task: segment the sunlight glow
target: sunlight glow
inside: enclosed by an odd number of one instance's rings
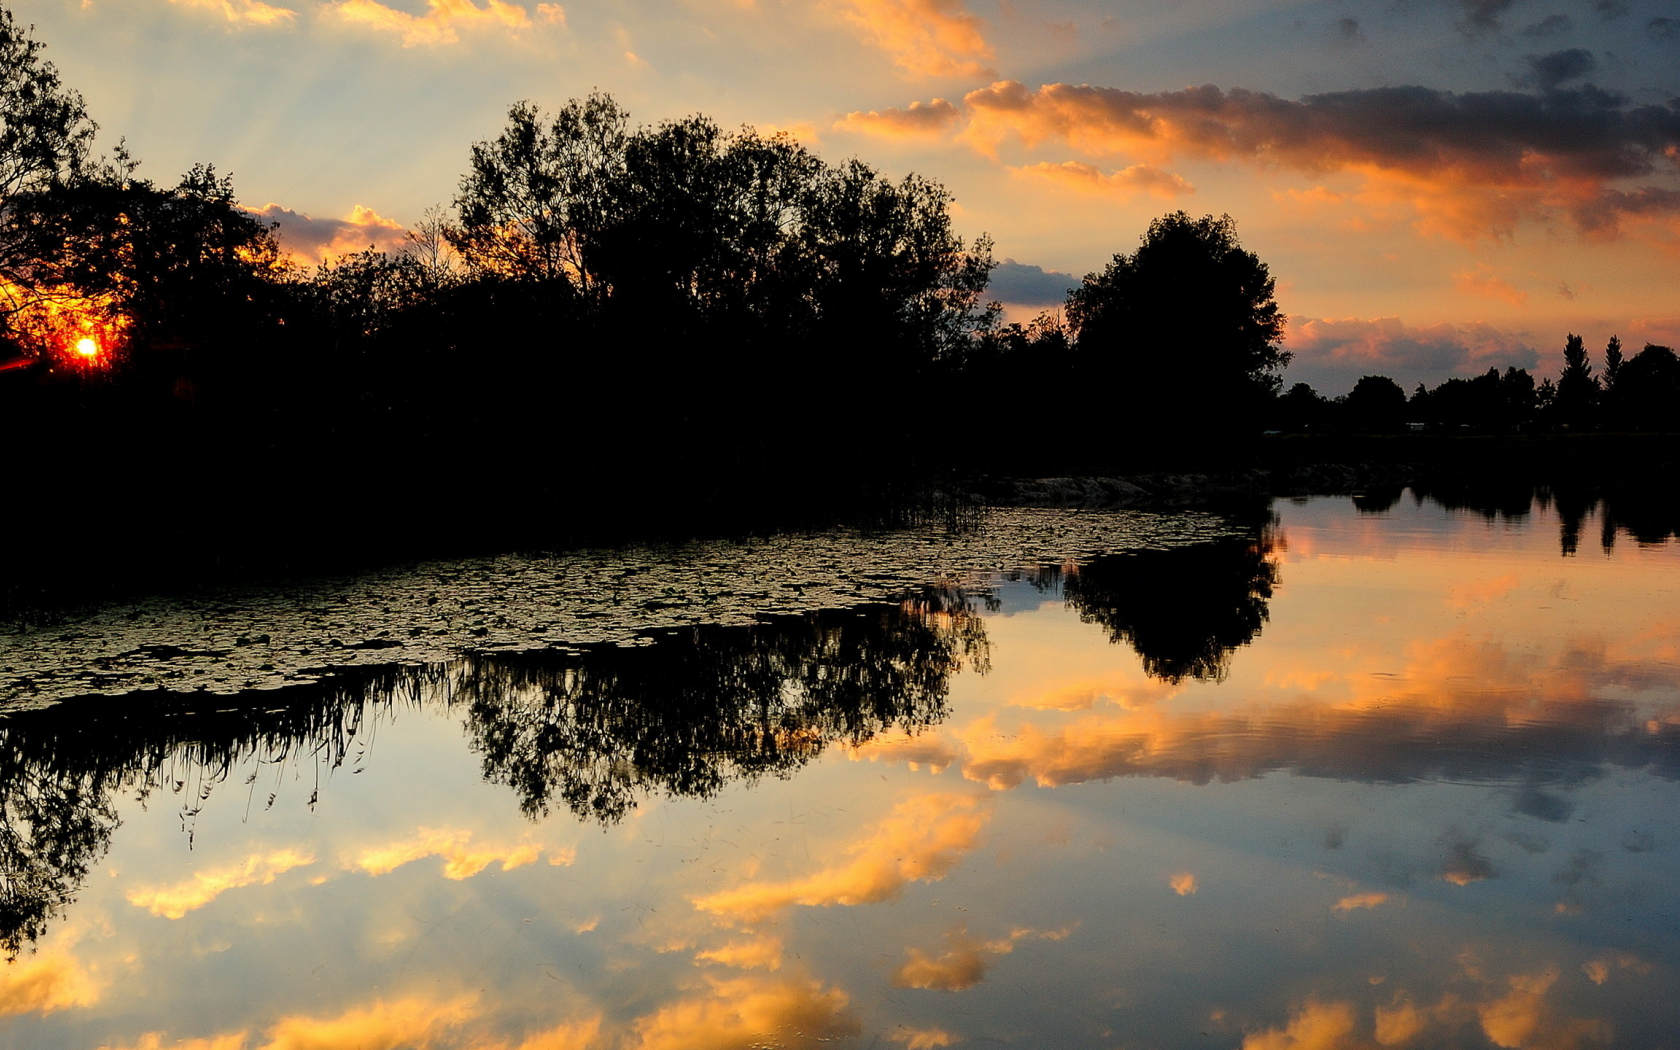
[[[97,356],[100,351],[99,343],[92,337],[84,337],[75,344],[75,351],[85,357],[91,358]]]

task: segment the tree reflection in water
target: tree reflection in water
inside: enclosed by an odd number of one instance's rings
[[[1232,651],[1253,641],[1268,619],[1268,602],[1279,579],[1269,518],[1249,534],[1175,549],[1134,551],[1103,556],[1083,565],[1040,572],[1039,585],[1047,589],[1059,584],[1066,602],[1079,612],[1082,621],[1106,627],[1113,642],[1129,644],[1138,654],[1146,674],[1175,684],[1186,678],[1219,681],[1227,676]]]
[[[832,742],[859,743],[890,727],[913,732],[943,719],[949,679],[963,665],[986,670],[989,644],[971,598],[959,589],[931,589],[904,603],[779,618],[750,626],[702,627],[658,636],[643,646],[538,654],[477,654],[443,666],[355,670],[313,685],[229,699],[177,694],[80,700],[0,717],[0,948],[13,958],[41,937],[52,920],[73,903],[90,870],[105,855],[118,822],[116,794],[169,792],[180,799],[186,828],[215,788],[249,765],[244,782],[256,798],[261,767],[309,762],[319,780],[365,745],[375,724],[398,709],[435,705],[462,712],[488,780],[511,786],[528,816],[544,815],[556,799],[583,819],[616,822],[649,792],[705,797],[738,780],[791,773]]]

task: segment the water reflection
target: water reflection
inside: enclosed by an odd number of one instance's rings
[[[1237,1048],[1661,1045],[1680,1024],[1674,814],[1680,770],[1680,574],[1675,550],[1620,543],[1609,557],[1559,557],[1556,499],[1518,518],[1465,514],[1402,498],[1378,515],[1337,500],[1284,505],[1240,539],[1001,575],[983,591],[934,590],[897,604],[653,636],[640,646],[521,656],[492,652],[444,666],[383,669],[302,692],[70,704],[0,719],[0,779],[13,948],[39,937],[40,951],[0,970],[0,1044],[59,1050],[342,1050],[370,1046],[457,1050],[746,1050],[758,1046],[1164,1046]]]
[[[460,713],[487,780],[511,788],[528,817],[545,816],[556,801],[583,819],[615,823],[649,793],[704,798],[733,781],[788,775],[836,742],[859,746],[886,729],[910,735],[943,718],[950,677],[965,665],[984,672],[989,650],[974,598],[955,588],[930,590],[898,605],[782,617],[747,627],[701,627],[652,637],[646,645],[536,654],[477,654],[445,666],[356,669],[316,685],[277,690],[237,705],[171,693],[144,700],[90,698],[0,718],[0,947],[12,958],[45,933],[105,854],[118,823],[113,797],[131,791],[142,801],[160,792],[177,798],[188,839],[202,804],[239,769],[254,767],[242,785],[257,795],[259,769],[306,761],[313,776],[310,806],[319,798],[321,778],[365,753],[379,725],[399,709],[435,704]]]
[[[1085,622],[1103,625],[1114,642],[1129,644],[1140,656],[1146,673],[1174,684],[1188,678],[1217,681],[1225,679],[1233,651],[1251,642],[1268,619],[1267,602],[1278,579],[1269,530],[1262,529],[1252,538],[1237,537],[1178,549],[1129,552],[1102,557],[1058,575],[1063,595]]]

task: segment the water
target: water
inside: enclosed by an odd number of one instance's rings
[[[0,1046],[249,1050],[857,1047],[1663,1047],[1679,1032],[1680,547],[1580,541],[1600,532],[1542,505],[1485,516],[1406,499],[1373,514],[1331,499],[1282,504],[1181,545],[1127,550],[910,591],[903,601],[771,617],[755,625],[662,627],[638,645],[369,669],[246,696],[78,701],[12,715],[0,727],[6,888],[0,926],[20,955],[0,976]]]

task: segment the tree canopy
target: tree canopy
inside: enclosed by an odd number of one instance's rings
[[[1123,430],[1149,429],[1179,433],[1223,433],[1253,425],[1281,383],[1276,374],[1291,358],[1279,344],[1286,322],[1274,298],[1275,283],[1265,263],[1241,246],[1231,216],[1193,218],[1181,210],[1152,221],[1136,252],[1117,254],[1103,271],[1088,275],[1067,300],[1067,319],[1078,343],[1080,384],[1085,394],[1114,399],[1116,421]]]

